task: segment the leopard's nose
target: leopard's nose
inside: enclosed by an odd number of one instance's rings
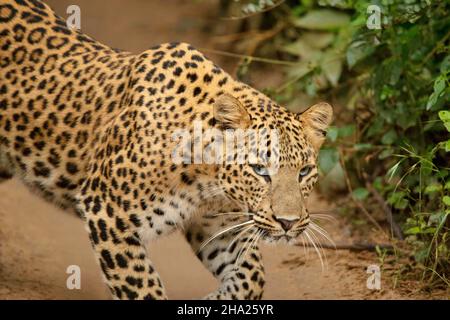
[[[294,218],[282,218],[276,217],[274,216],[275,221],[276,221],[281,225],[282,229],[286,231],[286,232],[290,230],[300,219],[296,217]]]

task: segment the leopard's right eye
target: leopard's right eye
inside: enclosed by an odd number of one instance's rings
[[[308,165],[304,167],[300,170],[299,175],[299,181],[301,181],[303,177],[305,177],[310,174],[312,170],[312,166]]]
[[[261,176],[269,176],[269,170],[265,167],[258,165],[252,165],[253,171],[257,174]]]
[[[270,175],[269,173],[269,169],[263,166],[259,165],[251,165],[251,166],[253,170],[257,175],[262,176],[267,183],[270,183],[271,181]]]

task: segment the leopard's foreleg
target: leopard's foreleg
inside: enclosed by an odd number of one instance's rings
[[[7,180],[12,178],[13,176],[13,169],[11,164],[7,156],[5,151],[1,149],[3,148],[2,147],[0,143],[0,183]]]
[[[248,224],[225,233],[215,238],[202,248],[208,239],[222,230],[239,224],[246,221],[242,219],[224,218],[219,216],[213,218],[203,217],[192,220],[185,230],[185,235],[192,248],[202,262],[208,269],[220,282],[219,288],[214,292],[206,296],[205,299],[217,299],[221,300],[238,299],[261,299],[265,282],[264,277],[264,269],[262,263],[261,255],[256,241],[259,234],[256,228]]]
[[[158,274],[148,256],[144,242],[139,232],[141,223],[138,217],[127,213],[115,201],[102,197],[101,193],[94,193],[91,183],[88,192],[79,197],[78,209],[85,222],[96,256],[103,272],[104,278],[114,298],[119,299],[167,299],[163,285]]]

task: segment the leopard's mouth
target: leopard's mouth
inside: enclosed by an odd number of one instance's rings
[[[298,231],[296,232],[291,232],[288,234],[274,234],[268,233],[263,237],[262,238],[263,240],[269,243],[286,244],[293,244],[297,243],[298,240],[303,232],[304,231]]]
[[[291,244],[295,243],[307,228],[309,223],[304,223],[297,226],[296,228],[288,230],[281,230],[275,226],[271,225],[268,223],[260,221],[255,216],[251,216],[250,221],[253,221],[254,227],[259,231],[260,235],[260,239],[266,242],[271,243],[282,243],[280,244],[286,243]]]
[[[272,236],[272,239],[275,240],[279,240],[283,239],[286,240],[290,240],[294,238],[295,237],[293,237],[289,235],[285,234],[283,235],[276,235]]]
[[[264,226],[255,225],[261,235],[259,239],[267,243],[274,244],[287,244],[291,245],[297,243],[300,238],[306,227],[296,230],[291,230],[288,232],[282,233],[277,230],[270,229]]]
[[[293,245],[297,243],[298,239],[296,236],[286,235],[288,234],[280,235],[272,235],[269,233],[262,237],[261,236],[261,240],[265,243],[270,244],[280,245],[279,244],[289,245]]]

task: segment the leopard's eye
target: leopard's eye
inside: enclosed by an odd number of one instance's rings
[[[300,182],[302,178],[310,174],[312,170],[312,166],[308,165],[304,167],[300,170],[299,175],[299,180]]]
[[[253,165],[251,166],[255,173],[261,176],[269,176],[269,170],[265,167],[258,165]]]

